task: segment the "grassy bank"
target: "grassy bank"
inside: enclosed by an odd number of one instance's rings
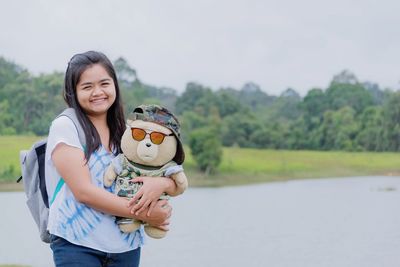
[[[279,181],[295,179],[352,176],[375,175],[395,175],[400,174],[400,153],[348,152],[304,151],[264,150],[236,148],[224,148],[223,160],[217,174],[207,177],[198,171],[188,149],[186,149],[187,158],[184,167],[192,186],[212,186],[235,185],[260,182]],[[22,186],[15,186],[14,180],[19,174],[19,150],[29,149],[34,141],[41,137],[0,136],[0,189],[5,190],[20,190]]]
[[[238,185],[242,184],[312,178],[338,177],[359,176],[384,175],[400,175],[400,153],[353,152],[321,151],[295,151],[273,150],[265,150],[234,148],[225,148],[224,151],[223,161],[219,168],[219,173],[215,176],[205,177],[195,171],[195,166],[190,156],[186,168],[188,170],[191,184],[197,186],[209,186]]]
[[[20,175],[19,158],[19,150],[28,150],[32,145],[35,141],[42,139],[41,137],[33,136],[0,136],[0,181],[4,183],[5,182],[12,182]]]

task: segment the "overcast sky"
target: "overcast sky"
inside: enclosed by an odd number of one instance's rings
[[[149,0],[136,1],[132,0],[85,0],[33,0],[29,1],[15,0],[4,1],[0,0],[0,55],[25,67],[35,74],[43,72],[64,71],[68,61],[73,54],[90,50],[100,50],[114,60],[120,56],[124,57],[137,72],[140,79],[148,84],[171,87],[182,93],[187,82],[194,81],[215,89],[229,86],[238,89],[251,80],[269,94],[277,95],[290,86],[303,95],[313,87],[326,88],[334,75],[345,69],[352,71],[362,81],[374,81],[382,87],[400,88],[400,0],[330,0],[275,1],[265,0],[161,0],[157,1]]]

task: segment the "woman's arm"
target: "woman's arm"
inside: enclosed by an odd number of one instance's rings
[[[92,184],[89,169],[86,163],[83,151],[77,148],[61,143],[54,148],[51,158],[57,170],[71,190],[77,200],[78,201],[100,211],[117,216],[126,217],[147,221],[149,223],[153,225],[165,225],[165,223],[170,216],[172,208],[168,204],[160,203],[155,206],[151,214],[147,214],[148,209],[138,214],[132,214],[130,208],[128,208],[128,201]]]
[[[150,216],[155,208],[160,197],[164,192],[171,196],[175,196],[182,192],[178,187],[175,180],[169,178],[163,177],[138,177],[131,180],[136,183],[139,182],[143,183],[143,185],[130,201],[128,205],[132,208],[132,213],[136,214],[140,214],[146,210],[148,210],[146,215]]]

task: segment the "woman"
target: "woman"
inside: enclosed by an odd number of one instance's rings
[[[64,98],[68,106],[74,109],[85,134],[86,144],[83,148],[78,137],[78,133],[72,121],[66,117],[59,117],[52,122],[49,133],[46,154],[46,183],[49,196],[55,196],[51,201],[48,229],[52,236],[51,245],[55,266],[138,266],[140,258],[140,248],[143,244],[143,234],[142,230],[127,234],[121,232],[115,222],[115,216],[129,217],[145,221],[151,225],[167,230],[171,213],[171,208],[166,201],[158,201],[150,215],[147,208],[138,214],[132,212],[126,199],[118,197],[103,188],[103,174],[106,167],[120,150],[120,140],[125,128],[125,121],[120,97],[120,92],[114,68],[108,58],[102,53],[90,51],[72,57],[68,65],[65,76],[64,92]],[[163,179],[158,183],[146,183],[142,186],[154,195],[160,195],[164,192],[172,195],[176,189],[175,183],[170,179]]]

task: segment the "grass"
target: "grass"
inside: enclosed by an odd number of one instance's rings
[[[0,182],[12,182],[16,180],[16,178],[20,176],[19,157],[19,150],[28,150],[36,140],[37,141],[43,137],[31,136],[0,136]]]
[[[352,152],[328,151],[296,151],[274,150],[248,149],[233,147],[224,149],[223,160],[216,174],[205,177],[197,168],[188,148],[186,148],[186,159],[184,167],[191,186],[213,186],[236,185],[264,182],[311,178],[380,175],[400,175],[400,153]],[[21,190],[21,185],[14,184],[15,178],[19,176],[19,151],[23,149],[29,149],[33,143],[42,137],[28,136],[0,136],[0,190]]]
[[[185,167],[192,186],[212,186],[235,185],[264,182],[311,178],[341,177],[356,176],[387,175],[400,175],[400,153],[356,152],[324,151],[300,151],[270,150],[235,148],[224,148],[223,160],[220,166],[217,174],[207,177],[196,171],[195,164],[189,154]]]

